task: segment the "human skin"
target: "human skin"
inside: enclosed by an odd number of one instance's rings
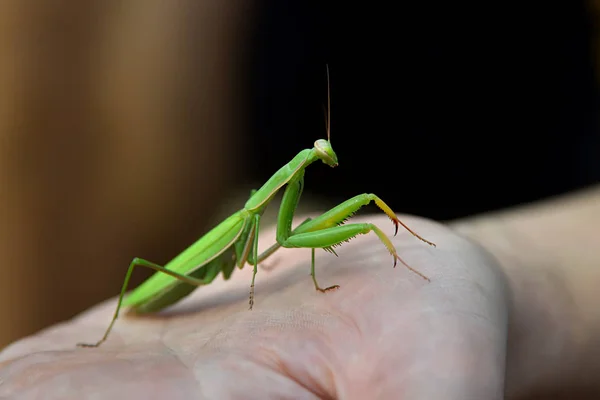
[[[339,258],[319,250],[317,258],[317,276],[321,286],[339,284],[341,289],[323,294],[315,291],[310,278],[310,251],[306,249],[282,249],[267,263],[272,270],[258,272],[254,310],[247,311],[251,267],[235,272],[229,282],[215,281],[159,315],[145,316],[122,315],[107,342],[97,349],[76,348],[74,343],[98,341],[112,316],[115,298],[74,319],[17,342],[0,352],[0,395],[27,398],[83,398],[94,394],[100,398],[164,398],[265,399],[269,398],[412,399],[533,399],[536,394],[563,391],[567,394],[599,388],[592,378],[600,372],[598,344],[599,318],[594,306],[599,299],[592,289],[599,281],[600,236],[592,234],[600,213],[600,191],[595,189],[548,203],[444,224],[413,217],[399,217],[417,232],[438,245],[434,249],[402,230],[392,239],[402,259],[432,279],[429,283],[394,261],[374,234],[359,237],[338,249]],[[385,216],[368,215],[352,221],[370,221],[392,234],[393,228]],[[274,239],[274,229],[264,230],[260,247],[265,249]]]
[[[597,230],[600,223],[600,185],[567,195],[504,211],[462,220],[452,224],[452,228],[480,244],[494,255],[507,277],[510,291],[510,323],[506,379],[507,383],[507,398],[530,399],[600,399],[600,308],[600,235]]]

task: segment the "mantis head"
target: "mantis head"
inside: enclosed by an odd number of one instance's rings
[[[338,165],[338,161],[337,156],[333,150],[329,140],[324,139],[320,139],[315,141],[314,145],[314,149],[315,153],[320,160],[324,163],[332,167],[336,167]]]

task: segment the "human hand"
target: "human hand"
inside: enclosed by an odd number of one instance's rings
[[[133,316],[121,314],[107,342],[97,349],[75,348],[76,342],[93,342],[100,338],[113,314],[116,298],[66,323],[48,329],[7,347],[0,355],[0,396],[27,398],[87,398],[93,395],[110,399],[155,398],[250,398],[443,399],[503,399],[508,316],[506,280],[496,261],[483,250],[443,225],[423,219],[403,218],[412,229],[438,245],[434,249],[402,230],[392,239],[402,259],[432,279],[429,283],[399,264],[394,270],[392,258],[374,234],[359,237],[338,249],[339,258],[318,250],[316,261],[317,279],[322,287],[339,284],[341,289],[323,294],[315,291],[310,276],[310,249],[281,249],[268,261],[277,263],[272,271],[258,271],[254,309],[248,312],[248,293],[252,267],[236,270],[229,281],[218,280],[197,290],[189,298],[157,315]],[[385,216],[354,218],[370,221],[389,233],[393,230]],[[275,241],[272,228],[261,237],[261,249]]]

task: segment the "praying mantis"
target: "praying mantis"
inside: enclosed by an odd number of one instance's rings
[[[315,249],[319,248],[336,255],[334,248],[357,236],[374,232],[393,257],[395,268],[398,260],[410,270],[429,282],[429,278],[410,266],[399,257],[393,244],[380,228],[370,223],[344,223],[362,207],[373,201],[393,222],[396,236],[400,224],[416,238],[434,247],[434,243],[423,238],[398,219],[390,207],[374,193],[364,193],[353,197],[315,218],[308,218],[292,230],[292,221],[303,190],[305,169],[318,160],[331,167],[338,167],[338,158],[331,145],[330,134],[330,100],[329,71],[327,67],[327,139],[317,139],[312,148],[302,150],[288,163],[283,166],[260,188],[252,191],[244,207],[224,220],[186,249],[163,266],[136,257],[129,265],[113,317],[102,338],[96,343],[77,343],[78,347],[97,347],[107,340],[122,307],[130,307],[139,314],[157,312],[179,301],[200,286],[209,285],[221,272],[225,281],[229,279],[236,266],[241,270],[247,262],[253,266],[249,303],[251,311],[254,303],[254,288],[258,265],[282,247],[287,248],[310,248],[312,253],[311,262],[311,276],[316,290],[323,293],[339,288],[338,284],[321,289],[315,275]],[[258,242],[262,215],[275,196],[285,186],[278,214],[276,232],[276,243],[258,255]],[[131,275],[137,265],[157,271],[125,297]]]

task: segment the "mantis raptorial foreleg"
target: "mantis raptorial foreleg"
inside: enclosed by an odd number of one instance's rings
[[[398,256],[396,249],[386,235],[376,225],[367,223],[342,225],[343,223],[362,207],[373,201],[394,222],[396,234],[400,224],[417,238],[433,246],[435,244],[421,237],[401,222],[387,204],[374,194],[361,194],[349,199],[319,216],[305,223],[291,231],[289,222],[293,218],[293,214],[300,195],[303,177],[301,177],[295,185],[290,184],[286,189],[280,210],[277,238],[279,243],[284,247],[300,247],[313,249],[312,256],[311,273],[316,289],[322,292],[340,287],[336,285],[323,289],[319,287],[315,275],[314,248],[322,248],[335,254],[333,248],[360,234],[366,234],[373,231],[394,258],[394,268],[398,260],[416,274],[429,281],[429,278],[410,266]]]
[[[398,228],[401,225],[415,237],[428,244],[435,247],[435,244],[425,239],[410,229],[402,222],[398,218],[388,205],[376,195],[371,193],[364,193],[353,197],[308,222],[301,227],[296,228],[293,234],[296,234],[315,231],[320,229],[332,227],[343,223],[357,212],[361,208],[367,205],[372,201],[388,216],[395,226],[395,235],[397,234]],[[282,239],[288,233],[282,230]]]
[[[372,231],[377,235],[380,240],[394,258],[394,266],[395,268],[397,259],[409,269],[426,280],[430,281],[430,279],[410,266],[403,260],[398,255],[395,248],[392,243],[379,227],[370,223],[358,223],[354,224],[348,224],[305,233],[295,234],[289,237],[283,244],[284,247],[317,248],[322,248],[333,253],[333,248],[340,245],[361,234],[367,234]]]

